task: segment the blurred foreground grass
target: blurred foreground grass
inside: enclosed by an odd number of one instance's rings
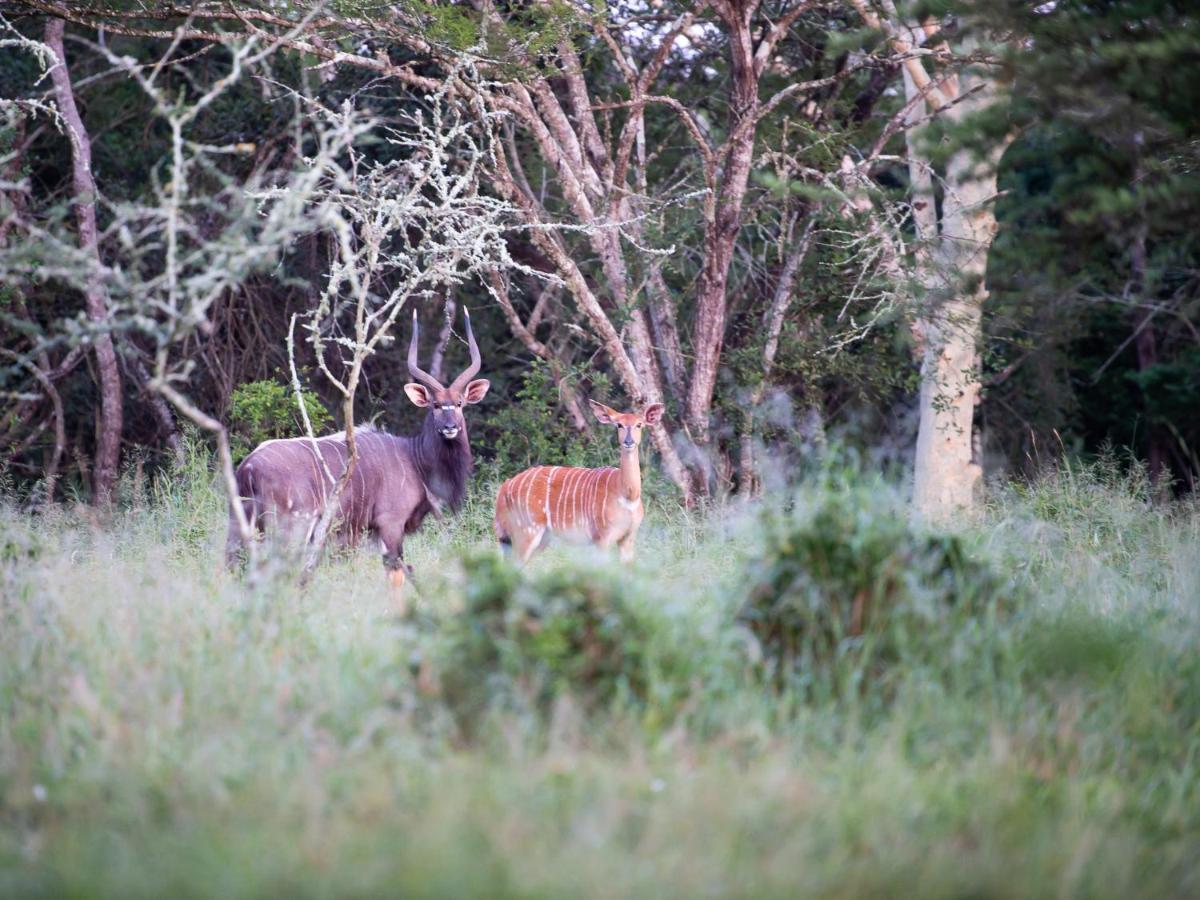
[[[1069,468],[1032,486],[998,488],[985,518],[956,536],[913,534],[891,487],[856,475],[826,472],[785,499],[693,516],[655,510],[643,531],[634,573],[583,550],[552,550],[520,574],[490,554],[488,487],[478,483],[463,517],[427,526],[407,547],[422,590],[415,618],[394,618],[375,556],[367,551],[329,562],[305,593],[277,571],[255,590],[219,571],[224,506],[201,458],[144,496],[135,491],[114,521],[95,527],[83,509],[64,508],[36,517],[0,505],[0,896],[795,896],[1198,896],[1200,879],[1200,510],[1148,504],[1144,484],[1103,466]]]

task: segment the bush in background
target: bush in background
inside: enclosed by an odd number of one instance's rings
[[[304,423],[294,390],[289,386],[273,380],[260,380],[242,384],[233,391],[230,404],[231,444],[235,458],[241,458],[264,440],[284,438],[305,433]],[[315,435],[319,435],[328,429],[334,419],[313,391],[303,391],[304,404]]]
[[[494,479],[507,478],[533,465],[560,465],[596,467],[612,464],[615,458],[608,430],[599,435],[594,431],[577,432],[562,409],[556,385],[545,363],[535,359],[521,375],[519,386],[512,391],[502,408],[494,409],[472,433],[473,441],[478,440],[479,456],[488,458],[486,475]],[[610,391],[607,379],[600,373],[592,377],[591,394],[604,398]],[[579,379],[572,374],[571,381],[577,384]]]
[[[757,638],[764,675],[779,687],[809,682],[847,661],[855,674],[875,674],[918,651],[935,655],[950,651],[946,643],[961,635],[961,625],[988,615],[1004,598],[1006,584],[989,563],[972,555],[961,535],[920,531],[909,524],[904,510],[890,499],[890,492],[864,487],[822,489],[812,510],[788,514],[772,513],[764,518],[762,550],[747,564],[746,598],[737,618]]]
[[[591,711],[618,706],[670,705],[678,700],[687,681],[685,661],[656,632],[659,626],[640,594],[642,588],[628,572],[614,568],[573,564],[528,575],[495,552],[477,551],[462,559],[463,609],[442,627],[444,641],[439,674],[443,697],[465,732],[470,733],[489,710],[507,708],[547,714],[556,698],[568,697]]]

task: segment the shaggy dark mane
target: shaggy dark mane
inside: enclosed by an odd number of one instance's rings
[[[427,416],[420,434],[413,442],[413,456],[422,473],[426,485],[435,496],[455,512],[459,510],[465,497],[469,477],[473,469],[473,460],[465,423],[454,440],[445,440],[438,431],[433,416]]]

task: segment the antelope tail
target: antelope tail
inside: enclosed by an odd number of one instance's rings
[[[249,466],[238,468],[235,474],[239,497],[230,502],[239,502],[242,506],[243,512],[252,532],[256,529],[257,523],[263,512],[263,500],[256,488],[253,469]],[[236,518],[231,507],[231,528],[236,528]]]

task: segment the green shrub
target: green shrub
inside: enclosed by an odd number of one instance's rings
[[[912,528],[900,506],[879,499],[869,488],[825,490],[816,508],[806,515],[769,515],[764,525],[763,549],[750,561],[746,574],[747,594],[738,619],[757,638],[765,674],[780,686],[811,677],[847,659],[858,674],[866,670],[876,673],[918,650],[949,653],[946,643],[957,625],[988,612],[1001,597],[1005,584],[988,563],[974,558],[959,535],[928,533]]]
[[[484,419],[478,433],[490,443],[491,478],[507,478],[533,465],[563,465],[597,467],[615,464],[617,456],[609,431],[578,433],[560,407],[558,389],[545,363],[535,360],[523,375],[520,384],[504,408]],[[607,394],[606,380],[594,374],[591,390],[600,396]],[[572,375],[571,380],[577,383],[579,379]]]
[[[555,698],[566,693],[590,710],[620,702],[642,703],[650,699],[653,666],[650,649],[654,624],[635,607],[636,585],[628,575],[612,569],[577,566],[553,569],[529,577],[496,552],[478,552],[463,559],[463,610],[444,627],[440,674],[443,696],[465,730],[471,730],[481,713],[504,706],[546,713]]]
[[[295,393],[291,387],[272,380],[260,380],[239,385],[233,392],[230,405],[231,445],[236,458],[243,456],[264,440],[294,436],[304,433],[303,419]],[[306,410],[315,433],[319,434],[329,428],[333,418],[313,391],[303,391]]]

